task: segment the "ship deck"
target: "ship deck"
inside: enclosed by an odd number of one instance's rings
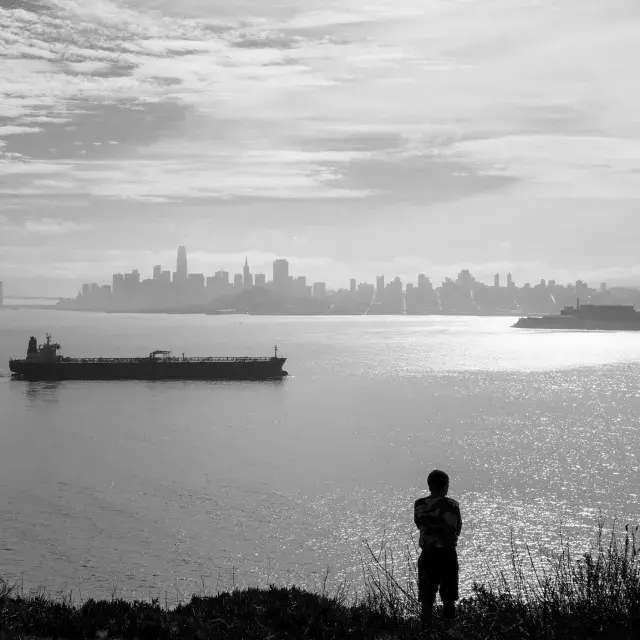
[[[73,358],[63,357],[60,361],[61,363],[80,364],[130,364],[156,362],[161,363],[242,363],[271,362],[275,360],[285,360],[284,358],[262,357],[173,357],[154,358],[146,357],[122,358]]]

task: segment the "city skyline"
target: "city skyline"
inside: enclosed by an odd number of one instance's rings
[[[511,272],[493,274],[489,283],[475,277],[469,268],[461,269],[455,278],[451,275],[445,276],[440,284],[432,282],[430,275],[419,273],[413,282],[392,274],[388,281],[386,274],[376,275],[372,282],[350,278],[341,286],[333,286],[325,280],[307,281],[307,276],[302,274],[293,276],[292,261],[286,258],[277,258],[272,262],[271,279],[267,273],[253,271],[247,254],[240,272],[222,268],[211,274],[188,270],[188,252],[184,245],[178,246],[175,270],[164,269],[162,264],[154,265],[150,274],[146,275],[138,269],[134,269],[130,272],[112,274],[112,283],[124,281],[127,275],[135,275],[140,282],[151,281],[179,284],[197,280],[200,285],[204,287],[212,280],[216,279],[230,285],[233,290],[238,291],[266,285],[274,286],[282,290],[286,288],[287,283],[303,281],[309,295],[313,295],[314,286],[319,285],[318,291],[349,291],[354,294],[360,286],[373,286],[376,290],[382,288],[392,280],[397,280],[405,286],[423,286],[426,282],[431,287],[439,287],[453,280],[467,279],[469,284],[475,283],[496,288],[515,289],[542,286],[574,287],[589,286],[588,282],[579,278],[572,282],[562,282],[552,278],[541,278],[534,282],[529,281],[518,283]],[[89,286],[106,286],[98,283],[83,283],[77,293],[85,292]],[[609,286],[604,281],[597,284],[594,290],[604,293]]]
[[[293,0],[282,6],[169,1],[153,7],[145,0],[100,0],[90,3],[53,1],[1,8],[0,44],[7,63],[0,71],[3,99],[0,117],[0,277],[17,293],[72,295],[84,279],[97,280],[112,272],[168,262],[165,252],[179,244],[190,247],[195,270],[205,272],[212,263],[236,264],[231,253],[264,269],[277,256],[289,257],[308,277],[338,283],[352,276],[362,280],[376,273],[431,273],[438,278],[468,266],[482,278],[510,270],[520,282],[551,273],[558,279],[640,283],[638,202],[640,194],[639,98],[632,61],[640,54],[638,12],[628,0],[567,1],[555,6],[498,0],[490,8],[475,2],[445,4],[399,0],[392,10],[381,0],[363,6],[351,0],[336,6]]]
[[[329,289],[348,288],[350,278],[355,277],[358,282],[373,282],[377,273],[397,274],[404,282],[411,282],[416,279],[418,273],[428,272],[437,283],[468,268],[480,281],[491,284],[496,273],[502,274],[503,280],[510,271],[514,279],[520,283],[529,282],[534,284],[541,279],[554,279],[558,282],[569,283],[581,280],[597,284],[604,281],[613,286],[640,288],[640,267],[637,276],[630,276],[615,267],[592,270],[582,270],[566,268],[550,268],[538,261],[520,265],[498,260],[477,264],[470,261],[459,261],[446,264],[436,264],[418,256],[404,257],[388,261],[375,261],[364,263],[340,263],[320,257],[304,257],[251,250],[213,255],[205,251],[189,251],[189,272],[211,274],[226,267],[233,273],[242,273],[242,266],[247,258],[255,271],[270,273],[273,261],[280,258],[287,259],[296,275],[306,275],[312,281],[324,281]],[[5,296],[61,297],[74,297],[86,281],[109,281],[111,275],[106,267],[97,264],[89,273],[54,282],[46,276],[25,279],[18,274],[11,277],[9,269],[0,273],[0,279],[4,281]],[[130,254],[142,258],[137,264],[132,256],[114,263],[122,273],[136,269],[142,274],[152,276],[156,264],[171,265],[171,274],[175,269],[175,248],[159,252],[143,251]],[[555,277],[543,278],[552,273]]]
[[[92,282],[84,283],[75,298],[62,300],[57,306],[64,309],[99,311],[118,311],[285,314],[292,315],[357,314],[400,314],[419,315],[439,313],[492,314],[527,312],[549,313],[574,304],[576,300],[598,304],[623,304],[640,305],[640,289],[610,288],[604,281],[593,287],[583,280],[567,283],[542,278],[537,282],[518,283],[511,273],[495,273],[490,283],[479,281],[469,269],[464,269],[438,283],[422,272],[408,282],[395,275],[377,274],[373,282],[351,278],[340,287],[330,288],[325,281],[315,281],[304,275],[294,275],[288,259],[278,258],[273,261],[270,274],[253,271],[246,255],[240,271],[217,270],[213,275],[189,271],[187,248],[182,245],[177,248],[174,272],[157,263],[147,277],[137,269],[128,272],[112,274],[111,284]]]

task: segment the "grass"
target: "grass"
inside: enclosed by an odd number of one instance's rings
[[[0,578],[0,639],[35,638],[83,638],[194,639],[223,638],[227,639],[388,638],[419,638],[415,566],[418,550],[410,540],[401,558],[396,557],[384,539],[376,551],[366,542],[362,557],[363,587],[357,594],[345,582],[328,591],[328,572],[318,594],[291,587],[237,590],[227,593],[194,595],[188,603],[171,607],[154,599],[149,602],[120,600],[73,602],[70,597],[54,597],[40,590],[25,594]],[[574,558],[568,543],[562,542],[558,551],[552,554],[512,543],[511,570],[490,573],[482,583],[474,583],[471,596],[459,602],[458,635],[486,640],[539,638],[551,640],[586,639],[640,639],[640,553],[637,527],[606,531],[601,520],[594,543],[589,551]],[[432,638],[447,637],[438,622]]]

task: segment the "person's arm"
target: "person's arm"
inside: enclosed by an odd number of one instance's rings
[[[457,515],[458,523],[456,529],[456,535],[459,537],[462,529],[462,523],[461,512],[459,506],[457,508]]]
[[[422,499],[417,499],[414,504],[414,522],[417,528],[420,528],[423,524],[422,519],[424,515],[424,504]]]

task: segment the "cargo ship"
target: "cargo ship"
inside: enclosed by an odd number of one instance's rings
[[[512,326],[518,328],[555,329],[627,331],[640,331],[640,315],[633,305],[607,305],[581,304],[578,299],[576,306],[567,306],[562,309],[559,315],[539,316],[532,316],[521,318]]]
[[[117,380],[121,379],[142,380],[272,380],[281,379],[288,375],[283,369],[286,358],[279,356],[277,346],[272,357],[183,357],[174,357],[170,351],[154,351],[145,357],[117,358],[73,358],[65,357],[58,353],[61,348],[60,344],[51,341],[51,334],[46,334],[46,343],[39,345],[35,336],[30,337],[26,358],[10,360],[9,367],[14,377],[30,381],[53,380]]]

